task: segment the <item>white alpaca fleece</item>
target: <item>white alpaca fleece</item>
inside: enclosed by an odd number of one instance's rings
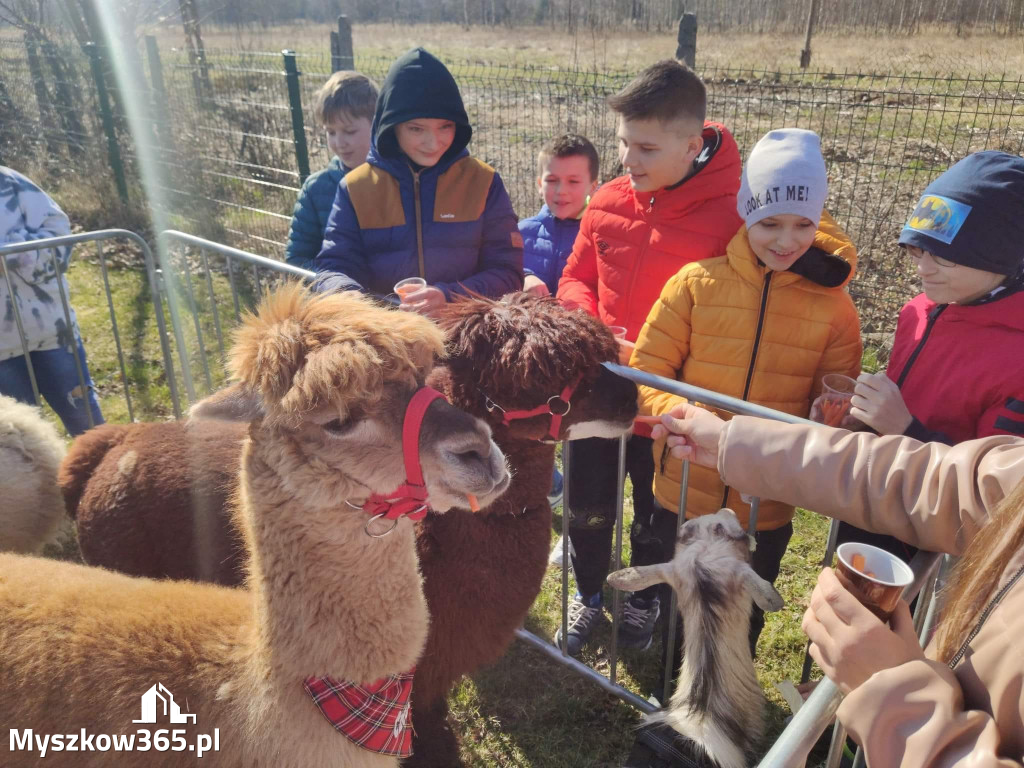
[[[38,552],[53,539],[64,516],[64,503],[57,481],[58,469],[65,453],[65,447],[52,424],[45,420],[37,408],[0,394],[0,500],[0,550],[28,554]]]

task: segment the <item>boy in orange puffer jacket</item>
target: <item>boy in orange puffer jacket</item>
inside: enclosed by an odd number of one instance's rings
[[[752,148],[744,173],[737,207],[746,224],[729,243],[724,255],[689,265],[668,281],[641,331],[630,363],[635,368],[806,418],[827,374],[840,373],[854,378],[859,374],[862,351],[858,314],[845,288],[854,273],[856,249],[824,209],[828,181],[818,135],[804,129],[783,129],[769,132]],[[763,578],[773,583],[792,532],[793,506],[762,499],[757,520],[753,569]],[[743,489],[725,488],[716,471],[691,465],[686,512],[688,519],[730,507],[747,526],[750,507],[739,497]],[[654,487],[656,499],[655,530],[675,532],[682,464],[669,456],[663,440],[654,445],[658,467]],[[640,412],[660,416],[684,401],[682,397],[640,386]],[[751,616],[750,637],[752,651],[764,622],[763,613],[755,607]],[[673,555],[670,545],[661,555],[668,561]]]
[[[618,117],[619,158],[627,174],[607,183],[594,194],[582,218],[579,233],[559,283],[557,298],[567,305],[581,307],[608,324],[627,328],[622,363],[628,361],[629,350],[666,280],[690,262],[720,254],[741,223],[735,205],[741,167],[737,144],[723,125],[705,122],[706,92],[702,80],[682,63],[667,59],[650,66],[607,102]],[[602,615],[602,588],[609,569],[617,482],[618,440],[594,439],[574,441],[565,508],[570,515],[570,536],[578,591],[570,607],[566,642],[569,654],[578,655]],[[627,444],[626,466],[633,485],[634,523],[630,533],[633,565],[658,563],[663,546],[652,531],[654,465],[648,428]],[[619,635],[619,647],[647,648],[661,608],[656,587],[631,595],[623,604]]]

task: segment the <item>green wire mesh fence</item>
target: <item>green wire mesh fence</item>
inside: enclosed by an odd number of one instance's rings
[[[148,37],[134,52],[96,48],[97,67],[74,42],[0,36],[0,161],[16,167],[63,177],[75,176],[98,190],[117,190],[115,153],[120,154],[130,198],[141,198],[137,154],[147,142],[156,153],[158,180],[170,226],[280,259],[305,161],[314,172],[328,164],[328,151],[311,109],[313,93],[332,72],[332,60],[324,32],[324,51],[295,53],[298,88],[289,89],[283,52],[207,49],[201,59]],[[893,73],[781,72],[699,68],[709,90],[709,116],[731,129],[744,155],[765,131],[784,126],[810,128],[820,133],[830,176],[828,208],[857,243],[860,264],[851,287],[868,341],[882,342],[893,327],[898,309],[914,292],[915,279],[894,244],[900,228],[924,186],[957,159],[981,149],[1024,150],[1024,105],[1021,76],[935,77]],[[603,180],[618,175],[614,119],[604,101],[636,74],[446,60],[461,88],[474,131],[471,151],[500,171],[519,216],[533,215],[540,203],[536,185],[536,152],[551,136],[568,131],[586,134],[601,152]],[[115,87],[111,62],[120,55],[145,71],[145,93],[123,93]],[[126,101],[147,99],[153,130],[133,138],[127,130]],[[392,60],[360,56],[356,50],[355,67],[381,82]],[[110,115],[104,116],[97,81],[105,76]],[[301,110],[305,142],[297,141],[293,107]]]

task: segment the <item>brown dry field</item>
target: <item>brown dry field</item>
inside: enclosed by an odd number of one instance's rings
[[[354,24],[353,43],[357,56],[392,56],[419,44],[448,57],[486,62],[600,70],[635,70],[675,52],[675,32],[645,33],[633,30],[580,31],[573,35],[545,27],[469,27],[451,24],[395,25],[386,24]],[[1010,73],[1024,71],[1024,37],[1007,37],[988,34],[968,34],[958,38],[951,31],[935,29],[913,37],[883,35],[869,38],[859,33],[823,33],[812,40],[812,70],[917,72],[929,74]],[[698,32],[697,67],[735,67],[786,71],[798,68],[799,53],[803,45],[803,35]],[[286,46],[309,52],[328,49],[328,28],[323,25],[286,25],[273,27],[205,28],[204,39],[210,47],[276,51]],[[180,40],[180,28],[164,28],[160,35]]]

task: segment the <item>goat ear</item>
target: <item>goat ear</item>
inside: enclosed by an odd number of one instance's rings
[[[607,578],[608,583],[615,588],[624,591],[638,591],[657,584],[668,582],[661,564],[644,566],[630,567],[609,574]]]
[[[781,610],[784,604],[784,600],[772,584],[756,574],[750,566],[746,565],[743,571],[742,578],[751,594],[755,604],[765,612],[772,612]]]
[[[239,382],[216,392],[189,408],[189,419],[222,420],[240,422],[251,422],[264,416],[262,405],[258,397],[249,390],[245,389]]]

